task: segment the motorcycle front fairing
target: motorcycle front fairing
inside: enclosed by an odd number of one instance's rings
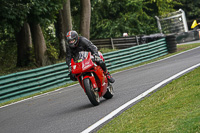
[[[91,59],[91,53],[89,53],[86,59],[82,60],[79,62],[75,63],[72,57],[71,62],[72,74],[78,74],[83,73],[87,71],[93,67],[94,65],[93,61]]]

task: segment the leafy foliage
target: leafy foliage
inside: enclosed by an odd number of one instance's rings
[[[0,30],[2,31],[14,33],[14,31],[19,31],[21,27],[26,19],[30,9],[30,0],[1,0],[0,3],[0,20]]]
[[[198,0],[176,0],[182,4],[175,6],[176,9],[179,9],[180,8],[184,10],[186,14],[186,17],[189,19],[200,19],[199,15],[200,13],[200,7],[199,9],[200,5],[200,1]]]
[[[44,25],[48,23],[49,24],[55,21],[55,19],[56,15],[61,8],[64,1],[62,0],[51,1],[51,0],[6,0],[1,0],[0,3],[0,26],[0,30],[6,32],[6,31],[12,33],[19,31],[21,27],[24,23],[25,21],[43,24]]]
[[[15,34],[18,33],[24,23],[24,22],[35,23],[39,23],[41,24],[43,28],[45,33],[44,33],[47,38],[49,42],[47,43],[55,43],[56,41],[55,36],[53,40],[48,38],[52,38],[52,34],[49,34],[46,29],[48,29],[49,25],[54,23],[56,16],[56,15],[62,7],[62,6],[65,1],[66,0],[55,0],[57,1],[45,0],[42,1],[38,0],[1,0],[0,3],[0,53],[1,59],[0,57],[1,65],[6,65],[10,64],[15,65],[16,63],[17,47],[15,39]],[[53,51],[50,46],[50,49],[48,52],[51,54],[49,51]],[[10,52],[12,54],[7,54]],[[52,55],[56,56],[55,54]]]
[[[33,23],[39,23],[44,25],[48,23],[49,24],[50,24],[55,21],[56,15],[62,7],[63,3],[63,0],[55,0],[57,1],[53,0],[54,1],[50,0],[32,0],[31,2],[31,6],[30,13],[28,15],[28,19],[29,23],[35,22]]]
[[[45,28],[43,28],[44,34],[44,36],[46,40],[47,50],[47,54],[51,62],[55,62],[58,58],[59,54],[59,48],[58,43],[59,45],[58,39],[56,38],[54,25],[49,25],[49,27]]]
[[[170,0],[128,0],[124,1],[118,0],[92,0],[92,9],[91,34],[91,38],[100,38],[117,37],[122,36],[123,32],[128,32],[129,35],[150,34],[158,32],[157,28],[157,24],[155,19],[154,16],[157,15],[161,15],[169,12],[174,11],[173,6],[177,4],[178,2]]]

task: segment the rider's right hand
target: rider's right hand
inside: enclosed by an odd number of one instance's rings
[[[72,81],[77,81],[77,77],[76,79],[75,74],[69,73],[69,75],[68,75]]]

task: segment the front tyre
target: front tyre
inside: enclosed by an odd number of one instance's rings
[[[100,98],[98,93],[99,92],[94,89],[92,84],[89,78],[87,78],[83,80],[84,85],[86,93],[86,94],[88,97],[91,103],[95,106],[96,106],[100,104]]]

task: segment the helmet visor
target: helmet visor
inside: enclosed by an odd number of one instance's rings
[[[67,42],[69,42],[69,44],[74,44],[76,40],[77,39],[71,39]]]
[[[66,40],[68,41],[68,44],[74,44],[76,41],[76,39],[74,38]]]
[[[76,38],[72,38],[74,39],[70,39],[69,38],[68,43],[71,48],[75,48],[77,46],[77,42]]]

